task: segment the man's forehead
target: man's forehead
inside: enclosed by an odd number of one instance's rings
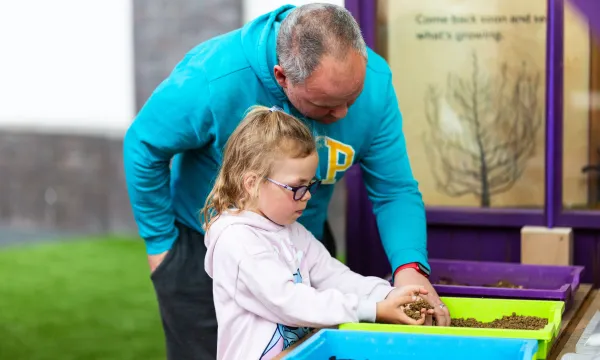
[[[322,60],[320,65],[304,84],[306,91],[317,98],[325,98],[333,100],[344,100],[356,96],[361,90],[363,86],[365,77],[366,65],[362,58],[347,59],[347,61],[341,62],[331,57],[327,57]]]
[[[343,102],[357,97],[362,90],[364,82],[360,80],[355,80],[353,81],[344,82],[334,81],[326,81],[316,82],[309,84],[305,87],[307,96],[311,101],[318,102]]]

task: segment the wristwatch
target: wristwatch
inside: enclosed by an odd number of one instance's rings
[[[429,270],[424,266],[421,263],[415,262],[411,263],[405,264],[396,269],[393,275],[394,278],[399,271],[409,268],[415,269],[418,272],[427,278],[430,276],[430,270]]]

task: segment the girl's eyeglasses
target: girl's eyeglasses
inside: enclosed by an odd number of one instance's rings
[[[320,180],[315,180],[307,185],[298,186],[294,187],[281,183],[270,178],[265,178],[270,182],[283,188],[293,192],[293,198],[296,202],[302,199],[309,190],[312,194],[317,189],[321,182]]]

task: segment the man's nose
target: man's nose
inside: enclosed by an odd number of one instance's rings
[[[340,119],[344,118],[347,114],[348,110],[348,107],[344,105],[334,109],[330,112],[331,116],[336,117],[334,118]]]

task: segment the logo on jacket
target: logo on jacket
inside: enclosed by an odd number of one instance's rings
[[[324,139],[320,139],[325,143],[328,152],[327,161],[327,172],[325,177],[322,182],[325,184],[333,184],[336,182],[338,173],[343,173],[351,167],[354,161],[355,151],[352,146],[343,143],[328,137],[324,137]]]
[[[276,329],[269,343],[263,352],[260,359],[266,358],[270,359],[271,358],[280,352],[288,348],[308,334],[312,329],[308,327],[293,327],[277,324]],[[293,274],[294,284],[302,283],[302,277],[299,269]]]

